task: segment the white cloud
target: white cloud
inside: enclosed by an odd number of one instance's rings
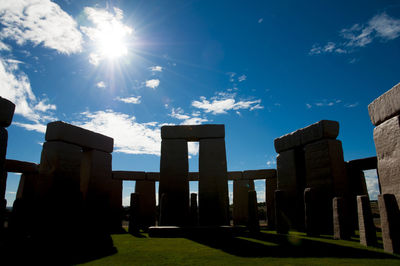
[[[345,105],[345,107],[349,108],[353,108],[358,106],[359,104],[357,101],[356,103],[348,104]]]
[[[158,87],[160,83],[160,80],[156,79],[150,79],[152,80],[147,80],[146,83],[146,87],[148,87],[154,89]]]
[[[259,24],[263,22],[263,18],[260,18],[258,21]]]
[[[205,98],[207,97],[201,96],[199,101],[192,101],[192,106],[203,110],[207,113],[211,113],[215,115],[218,114],[226,114],[230,110],[248,109],[251,111],[257,109],[263,109],[264,107],[260,105],[261,101],[260,99],[258,100],[248,101],[244,100],[236,101],[236,94],[219,93],[218,96],[212,97],[210,101]]]
[[[3,42],[0,41],[0,52],[2,50],[7,51],[11,51],[11,50],[10,46],[9,46]]]
[[[159,66],[154,66],[150,67],[150,70],[154,72],[162,72],[163,71],[163,67]]]
[[[306,107],[309,109],[313,108],[312,107],[312,105],[308,103],[306,103]]]
[[[376,40],[385,41],[394,40],[400,36],[400,19],[391,17],[384,12],[373,16],[365,25],[359,24],[355,24],[349,28],[342,29],[340,32],[340,36],[343,40],[338,44],[329,41],[324,47],[317,44],[313,45],[309,52],[310,55],[315,55],[325,53],[336,53],[340,54],[352,52],[356,47],[364,47]]]
[[[247,76],[243,74],[244,75],[239,76],[238,79],[239,82],[245,81],[247,78]]]
[[[101,82],[96,83],[96,86],[99,88],[106,88],[106,85],[104,81],[99,81]]]
[[[13,126],[14,125],[24,128],[29,131],[35,131],[41,133],[45,133],[46,131],[46,126],[47,125],[38,123],[34,124],[25,123],[17,122],[13,122]]]
[[[200,114],[195,112],[196,113],[192,113],[192,116],[189,115],[184,113],[184,110],[181,108],[172,108],[171,114],[168,115],[172,117],[180,120],[184,120],[179,124],[184,125],[198,125],[208,121],[208,119],[199,117]]]
[[[376,170],[366,170],[365,172],[364,170],[365,179],[369,195],[371,200],[377,200],[377,196],[379,195],[379,188],[378,179],[377,175]]]
[[[9,38],[15,40],[20,45],[24,45],[27,41],[31,42],[35,45],[41,44],[45,47],[57,50],[58,52],[68,54],[79,52],[82,50],[82,35],[77,28],[77,24],[73,18],[61,9],[59,5],[49,0],[15,0],[11,1],[0,1],[0,21],[3,27],[0,33],[0,38],[3,39]]]
[[[136,104],[140,104],[141,102],[141,96],[137,96],[137,97],[132,96],[130,97],[123,98],[119,97],[115,98],[115,100],[120,101],[126,103]]]

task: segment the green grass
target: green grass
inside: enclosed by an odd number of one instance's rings
[[[215,238],[211,237],[199,239],[173,238],[149,238],[147,234],[143,234],[139,237],[128,234],[116,234],[111,236],[117,250],[115,254],[87,262],[86,265],[208,265],[331,265],[400,265],[400,256],[386,253],[380,247],[364,247],[358,243],[358,237],[347,241],[341,240],[333,240],[331,236],[307,237],[304,233],[290,232],[289,236],[279,235],[272,231],[262,231],[258,234],[244,233],[238,237],[226,238]]]

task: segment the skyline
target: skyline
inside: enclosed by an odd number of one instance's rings
[[[228,171],[237,171],[276,167],[273,139],[324,119],[337,120],[340,124],[339,140],[343,143],[345,161],[376,155],[372,135],[373,127],[366,109],[369,103],[399,82],[400,38],[400,5],[394,1],[353,1],[349,3],[342,1],[296,3],[292,1],[266,2],[257,0],[251,4],[241,1],[167,1],[49,1],[45,0],[29,1],[18,0],[0,2],[0,95],[16,103],[16,111],[9,132],[7,158],[39,163],[46,123],[60,120],[95,131],[114,138],[113,170],[159,171],[160,126],[172,124],[225,124]],[[11,205],[18,185],[19,175],[9,173],[6,199]],[[189,170],[198,170],[198,144],[189,143]],[[373,171],[366,175],[371,198],[377,196],[377,178]],[[133,189],[133,182],[124,182],[124,205]],[[256,184],[258,200],[264,201],[263,183],[259,180]],[[191,183],[191,190],[195,191],[195,185]],[[231,181],[228,188],[232,194]]]

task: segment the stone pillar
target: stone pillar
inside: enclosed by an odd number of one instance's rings
[[[200,139],[199,156],[199,173],[200,177],[199,184],[199,219],[200,225],[229,225],[229,202],[228,193],[227,170],[225,142],[224,138],[218,138],[214,139]]]
[[[257,195],[255,190],[251,190],[249,191],[248,192],[248,227],[250,232],[259,232],[260,229],[259,224],[258,212],[257,199]]]
[[[307,234],[308,235],[312,236],[316,236],[320,234],[320,224],[321,220],[322,220],[320,216],[321,210],[320,206],[318,202],[318,194],[315,188],[306,188],[304,191],[304,195],[305,217],[305,230]]]
[[[137,180],[135,187],[135,193],[140,196],[140,202],[138,212],[139,210],[139,226],[146,231],[148,227],[155,225],[156,205],[155,192],[155,182],[146,180]]]
[[[122,180],[115,180],[114,178],[111,182],[111,193],[110,197],[111,217],[111,228],[110,228],[112,232],[120,232],[122,229],[123,208],[122,205],[122,196],[123,184]]]
[[[2,127],[0,127],[0,230],[2,230],[4,225],[4,219],[6,204],[5,196],[6,190],[7,177],[7,173],[5,170],[5,165],[7,146],[8,137],[8,133],[6,129]]]
[[[282,234],[287,234],[289,230],[289,220],[284,211],[286,203],[285,198],[284,191],[279,190],[275,190],[275,209],[276,215],[275,213],[276,220],[275,225],[276,223],[276,229],[277,233]]]
[[[189,208],[189,192],[188,169],[188,150],[187,141],[183,139],[169,139],[167,140],[162,140],[161,147],[160,175],[159,192],[160,199],[162,194],[167,194],[168,199],[160,209],[160,214],[163,218],[159,225],[183,225],[187,224]]]
[[[273,178],[267,178],[265,182],[265,186],[266,186],[265,190],[266,194],[265,196],[266,202],[266,207],[267,221],[268,227],[272,229],[273,228],[275,227],[275,190],[277,190],[277,178],[275,177]]]
[[[393,194],[384,194],[382,195],[378,195],[378,202],[380,213],[381,224],[382,232],[382,238],[385,251],[392,253],[400,253],[400,227],[399,229],[400,221],[400,214],[399,207],[397,203],[396,198]]]
[[[138,194],[134,193],[131,193],[130,204],[130,208],[129,213],[130,215],[129,219],[129,223],[128,232],[131,234],[138,234],[139,232],[139,225],[138,221],[139,211],[140,198]]]
[[[347,206],[345,201],[344,198],[340,197],[335,197],[333,200],[333,217],[334,235],[334,239],[346,239],[350,238],[350,217],[347,216]]]
[[[376,244],[377,242],[375,226],[374,227],[373,220],[371,210],[369,197],[366,195],[360,195],[362,196],[357,196],[358,216],[359,226],[360,244],[367,246],[371,246]]]
[[[233,183],[233,225],[248,225],[249,212],[248,205],[249,207],[248,198],[248,193],[250,190],[254,190],[254,180],[234,180]]]
[[[197,226],[198,224],[198,209],[197,198],[197,194],[195,193],[191,193],[190,213],[190,224],[193,226]]]

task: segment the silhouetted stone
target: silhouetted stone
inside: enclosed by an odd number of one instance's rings
[[[225,128],[223,124],[218,125],[216,124],[208,124],[203,125],[190,125],[168,126],[161,126],[161,135],[162,139],[184,139],[188,141],[198,141],[202,139],[219,138],[225,138]]]
[[[286,206],[284,191],[279,190],[275,190],[275,208],[276,216],[275,214],[276,220],[276,229],[277,233],[282,234],[287,234],[289,230],[289,222],[288,218],[285,214],[284,210]]]
[[[316,189],[312,188],[307,188],[304,190],[305,222],[305,228],[307,235],[314,236],[316,236],[320,234],[320,229],[321,225],[320,223],[322,220],[320,216],[321,215],[320,210],[319,198]]]
[[[375,127],[374,132],[374,138],[378,161],[378,171],[381,190],[381,194],[393,194],[396,196],[398,204],[400,203],[400,132],[400,116],[395,116]]]
[[[372,123],[376,126],[389,119],[399,114],[400,114],[400,83],[389,90],[380,96],[368,105],[368,109],[369,113]]]
[[[248,227],[250,232],[259,232],[260,229],[259,224],[258,212],[257,201],[257,195],[255,190],[251,190],[249,191],[248,192]]]
[[[146,176],[146,173],[143,171],[112,171],[112,178],[118,180],[145,180]]]
[[[243,179],[250,179],[248,180],[260,179],[273,178],[277,176],[277,174],[276,169],[260,169],[258,170],[249,170],[243,171]]]
[[[158,172],[146,172],[146,179],[144,180],[153,181],[160,181],[160,173]]]
[[[129,215],[130,213],[128,232],[131,234],[138,234],[139,232],[140,227],[139,222],[139,209],[140,199],[139,195],[135,193],[131,193],[130,202],[130,208]]]
[[[396,200],[395,196],[392,194],[384,194],[382,195],[378,195],[378,202],[379,206],[381,223],[382,233],[382,238],[385,251],[392,253],[400,253],[400,214],[399,207]]]
[[[333,197],[333,213],[334,239],[346,239],[350,238],[349,222],[349,218],[347,215],[347,210],[346,203],[344,199],[344,198],[339,197],[335,197],[334,199]]]
[[[188,148],[186,140],[172,139],[174,140],[162,140],[161,149],[160,177],[159,190],[159,196],[164,193],[168,195],[168,200],[160,209],[160,214],[163,218],[159,225],[185,225],[187,222],[189,210],[189,192],[188,169]]]
[[[38,173],[38,165],[34,163],[21,161],[16,160],[6,159],[5,164],[5,168],[7,172],[22,173]]]
[[[7,127],[11,124],[15,109],[15,104],[8,100],[4,98],[0,97],[0,127]]]
[[[231,171],[227,173],[228,175],[228,180],[240,180],[244,179],[243,176],[243,172],[241,171]]]
[[[359,195],[361,196],[357,196],[358,216],[359,226],[360,244],[367,246],[371,246],[376,244],[377,242],[375,226],[374,227],[372,216],[369,197],[366,195]]]
[[[5,167],[6,156],[7,148],[8,137],[8,133],[6,129],[2,127],[0,127],[0,199],[4,199],[5,197],[6,186],[7,178],[7,173]]]
[[[110,153],[113,151],[113,146],[114,142],[113,138],[108,137],[104,135],[62,122],[62,121],[48,123],[45,137],[46,141],[61,141],[77,145],[89,149],[93,149]]]
[[[275,190],[277,190],[277,177],[272,178],[271,176],[271,178],[267,178],[265,182],[265,191],[266,193],[265,197],[266,201],[266,211],[268,227],[273,228],[275,227]]]
[[[189,172],[188,175],[189,181],[198,181],[199,179],[199,172]]]
[[[197,194],[195,193],[191,193],[190,211],[190,224],[193,226],[197,226],[198,224],[198,209],[197,198]]]
[[[139,213],[138,215],[139,223],[140,228],[147,230],[148,227],[155,225],[156,205],[155,192],[155,182],[153,181],[141,180],[136,182],[135,189],[135,193],[140,196],[140,201],[138,209]]]
[[[234,180],[233,183],[233,225],[247,225],[249,217],[249,211],[248,207],[249,207],[248,199],[249,195],[248,194],[250,190],[254,190],[254,180]]]
[[[123,185],[122,180],[114,180],[114,178],[111,182],[111,189],[110,202],[111,212],[110,221],[111,225],[110,225],[112,233],[113,232],[117,232],[121,231],[122,225],[123,208],[122,205],[122,195]]]
[[[225,141],[221,137],[220,139],[201,139],[199,147],[199,171],[200,175],[199,186],[199,221],[200,225],[229,225],[229,201],[228,194],[227,171]]]

